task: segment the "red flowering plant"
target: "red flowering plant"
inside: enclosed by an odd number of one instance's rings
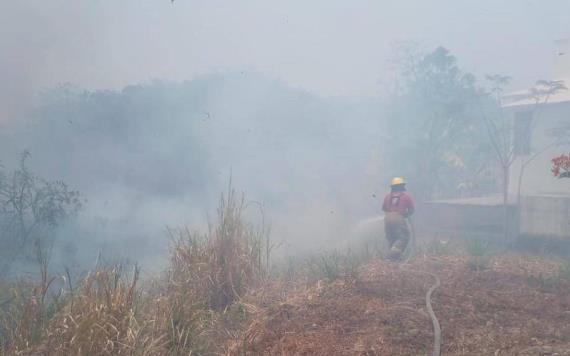
[[[552,168],[551,170],[554,176],[560,178],[570,178],[570,154],[567,155],[563,154],[557,157],[556,157],[551,160],[552,164]]]

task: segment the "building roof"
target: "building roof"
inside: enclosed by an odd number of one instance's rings
[[[552,63],[551,74],[545,79],[564,82],[570,87],[570,38],[563,38],[554,42],[554,50],[552,54]],[[531,106],[535,104],[535,100],[529,97],[529,89],[514,92],[507,94],[505,98],[505,107]],[[570,90],[563,90],[547,99],[549,104],[554,104],[570,102]]]
[[[532,98],[529,98],[529,90],[520,90],[508,93],[505,97],[505,102],[504,107],[516,107],[521,106],[534,105],[536,101]],[[559,103],[570,102],[570,90],[562,90],[548,98],[548,104],[554,104]],[[570,84],[570,79],[564,80],[564,82]]]

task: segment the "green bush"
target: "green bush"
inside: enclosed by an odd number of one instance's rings
[[[559,269],[558,276],[561,279],[568,281],[570,281],[570,259],[565,259],[561,265]]]
[[[490,250],[489,246],[489,242],[481,239],[476,238],[468,241],[466,248],[469,257],[466,263],[468,269],[475,271],[480,271],[486,269],[488,265],[488,257]]]

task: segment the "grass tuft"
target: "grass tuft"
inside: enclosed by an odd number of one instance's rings
[[[171,229],[170,264],[165,277],[143,288],[139,286],[139,268],[135,266],[131,273],[126,273],[123,265],[99,266],[88,274],[74,287],[69,279],[70,273],[61,278],[48,277],[47,262],[42,265],[40,281],[22,281],[11,285],[8,293],[2,293],[0,301],[0,354],[99,355],[196,355],[212,353],[223,338],[229,321],[236,323],[245,320],[247,313],[240,301],[247,291],[257,286],[266,278],[269,261],[268,231],[264,227],[257,229],[245,221],[244,214],[247,207],[244,197],[238,198],[232,189],[221,197],[216,221],[205,234],[195,233],[187,229]]]

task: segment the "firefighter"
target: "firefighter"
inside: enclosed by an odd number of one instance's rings
[[[383,204],[383,210],[385,213],[385,235],[388,242],[390,251],[389,258],[396,260],[400,259],[410,239],[410,230],[408,226],[407,220],[414,212],[414,203],[412,197],[406,190],[406,184],[403,178],[399,177],[394,177],[391,182],[391,192],[386,195]]]

